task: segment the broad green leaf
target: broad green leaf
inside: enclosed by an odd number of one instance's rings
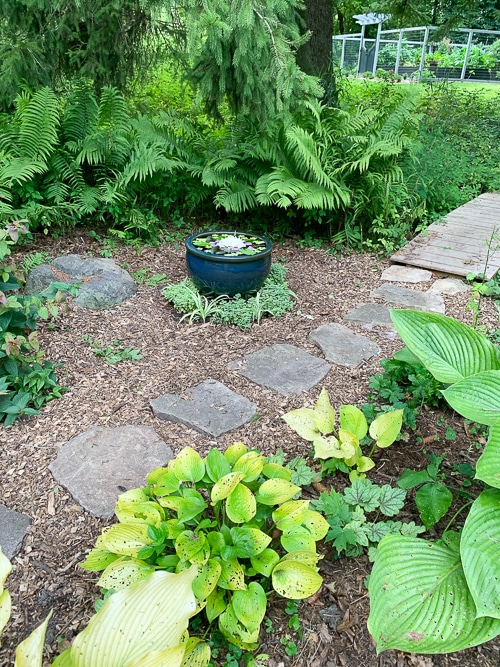
[[[271,536],[258,529],[247,526],[235,527],[231,529],[231,537],[238,552],[239,544],[243,542],[250,546],[250,552],[244,556],[242,554],[238,554],[239,557],[254,557],[261,553],[270,543],[272,539]]]
[[[134,488],[122,493],[118,497],[117,504],[124,503],[139,503],[150,502],[150,498],[146,492],[141,488]],[[157,469],[163,471],[166,469]]]
[[[316,541],[314,537],[308,529],[302,526],[292,526],[285,529],[280,537],[280,541],[286,552],[301,551],[314,551],[316,547]]]
[[[227,459],[232,467],[240,457],[247,452],[247,447],[241,442],[237,442],[232,445],[226,449],[223,456]]]
[[[500,422],[497,422],[490,427],[488,440],[483,452],[476,464],[476,473],[475,477],[480,480],[495,488],[500,488],[500,468],[499,464],[500,458]]]
[[[368,426],[367,421],[362,411],[357,407],[350,405],[343,405],[340,409],[340,424],[341,428],[355,435],[360,440],[364,438],[368,431]]]
[[[5,588],[0,594],[0,636],[2,631],[8,622],[10,618],[12,606],[11,603],[11,597],[9,591]],[[1,647],[1,641],[0,644]]]
[[[375,440],[378,447],[385,448],[391,445],[395,441],[401,430],[402,425],[403,409],[383,413],[376,418],[371,424],[369,430],[370,436]]]
[[[122,667],[181,667],[185,652],[185,645],[180,645],[178,646],[169,648],[158,651],[152,651],[132,660],[127,661]]]
[[[193,531],[183,531],[177,538],[175,542],[175,549],[177,554],[181,560],[189,561],[204,547],[206,540],[205,535],[201,532],[197,534]]]
[[[496,489],[489,489],[482,492],[473,504],[468,515],[462,532],[460,544],[460,552],[464,571],[470,591],[477,609],[477,617],[489,616],[500,619],[500,563],[499,554],[500,532],[500,491]]]
[[[393,356],[393,359],[404,362],[413,366],[417,365],[421,366],[423,365],[421,360],[406,347],[404,347],[396,352]]]
[[[281,530],[284,525],[301,525],[306,515],[309,505],[309,500],[298,500],[294,501],[292,500],[280,505],[272,514],[272,518],[278,528]]]
[[[136,556],[143,547],[150,544],[153,541],[148,532],[148,526],[144,524],[115,524],[104,530],[102,534],[102,545],[110,551],[121,555]]]
[[[257,501],[265,505],[279,505],[289,500],[302,490],[297,486],[286,480],[277,478],[267,480],[261,485],[257,493]]]
[[[267,602],[267,597],[265,591],[259,583],[255,582],[250,582],[247,589],[243,591],[237,591],[233,594],[231,603],[235,614],[238,619],[249,632],[253,632],[259,629],[266,612]]]
[[[178,574],[163,572],[155,572],[145,580],[135,583],[131,587],[114,594],[105,603],[101,609],[91,620],[87,628],[75,638],[71,651],[74,667],[122,667],[127,661],[131,662],[153,651],[160,651],[180,645],[187,627],[189,618],[195,613],[196,603],[192,588],[192,582],[196,574],[196,568],[192,567]]]
[[[292,560],[281,560],[275,567],[272,574],[272,581],[273,587],[281,596],[291,599],[303,599],[311,596],[319,589],[322,583],[322,577],[311,567],[303,562]]]
[[[453,652],[483,643],[500,634],[500,621],[490,618],[475,619],[476,608],[461,566],[459,554],[445,547],[417,538],[412,538],[395,535],[386,535],[379,544],[377,556],[369,581],[370,609],[368,628],[376,643],[378,653],[392,648],[402,651],[421,654]]]
[[[5,555],[2,550],[0,546],[0,589],[4,587],[6,579],[12,570],[12,566],[9,559]]]
[[[231,472],[231,465],[225,456],[217,449],[211,449],[205,460],[206,470],[207,474],[213,482],[216,482],[227,474]]]
[[[444,315],[406,310],[391,310],[391,318],[399,334],[409,350],[415,354],[438,381],[452,384],[464,378],[486,370],[500,369],[495,346],[484,336],[466,325]]]
[[[195,637],[192,637],[188,639],[185,650],[184,658],[180,667],[207,667],[210,662],[211,652],[209,644]]]
[[[182,481],[197,482],[203,478],[205,474],[205,465],[200,455],[192,447],[185,447],[176,457],[173,469],[177,478]]]
[[[326,519],[318,512],[308,509],[305,513],[305,517],[302,524],[311,534],[315,541],[322,540],[326,535],[330,527],[330,526]]]
[[[219,555],[222,550],[226,545],[223,535],[219,532],[215,531],[212,531],[206,534],[207,540],[210,545],[211,553],[213,555]]]
[[[266,458],[255,451],[249,451],[241,456],[235,463],[233,467],[233,472],[240,472],[244,474],[243,481],[247,483],[251,482],[257,479],[261,473]]]
[[[153,566],[148,565],[142,561],[124,557],[115,561],[108,566],[103,573],[97,583],[101,588],[118,591],[128,587],[137,581],[145,579],[155,570]]]
[[[14,667],[42,667],[42,663],[45,635],[49,621],[52,615],[52,610],[43,623],[36,628],[24,641],[19,644],[15,652],[15,662]]]
[[[396,483],[400,488],[407,489],[411,489],[421,484],[426,482],[433,481],[429,474],[427,470],[415,471],[414,470],[405,468],[402,474],[398,479]]]
[[[286,423],[304,439],[311,442],[317,437],[319,433],[316,427],[315,416],[314,410],[309,408],[302,408],[300,409],[293,410],[283,415],[282,417]]]
[[[273,569],[280,559],[278,553],[272,549],[265,548],[258,556],[251,558],[251,566],[259,573],[266,577],[270,577]]]
[[[314,458],[324,459],[333,458],[344,459],[347,452],[351,457],[354,453],[354,449],[349,447],[348,451],[342,449],[341,444],[337,438],[333,436],[324,437],[318,436],[314,440],[313,444],[314,452]]]
[[[254,650],[258,647],[259,629],[249,632],[239,621],[233,609],[232,604],[229,604],[219,618],[219,628],[224,636],[232,643],[239,647],[249,651]]]
[[[468,419],[484,424],[492,425],[500,420],[500,370],[492,370],[479,373],[470,377],[467,377],[446,389],[443,394],[450,406],[457,412]]]
[[[187,522],[200,514],[208,507],[202,497],[192,497],[180,498],[177,507],[177,515],[180,522]]]
[[[375,466],[375,462],[370,458],[366,456],[361,456],[356,460],[357,471],[363,473],[367,472]]]
[[[74,667],[74,664],[71,658],[71,647],[62,652],[64,653],[59,654],[51,664],[51,667]]]
[[[242,480],[244,477],[244,473],[238,472],[231,472],[224,476],[217,482],[214,485],[211,492],[211,499],[212,503],[218,502],[228,497]]]
[[[209,559],[205,564],[198,566],[198,573],[192,584],[193,591],[197,599],[200,601],[205,601],[215,588],[219,579],[222,569],[220,563],[214,559]]]
[[[149,524],[157,526],[161,523],[164,518],[164,513],[162,507],[156,503],[152,502],[132,502],[119,498],[115,508],[115,514],[119,522],[124,524],[143,523]]]
[[[213,592],[209,595],[206,602],[205,611],[209,623],[211,623],[226,609],[227,605],[225,598],[225,592],[219,588],[215,588]]]
[[[427,530],[434,525],[445,515],[449,508],[453,499],[453,495],[445,485],[439,482],[425,484],[416,492],[415,500],[419,513],[421,519]]]
[[[149,482],[152,486],[153,493],[157,496],[165,496],[178,490],[181,482],[172,469],[157,469],[163,471],[158,475],[153,477],[154,482]],[[148,482],[149,480],[151,476],[148,476]]]
[[[222,560],[219,561],[221,565],[221,574],[217,585],[221,588],[231,590],[243,590],[246,588],[244,580],[244,572],[238,560],[235,559],[230,561]]]
[[[329,397],[328,392],[323,388],[316,403],[314,410],[314,421],[315,429],[325,435],[330,433],[335,429],[336,411],[332,406]]]
[[[227,499],[226,502],[226,514],[233,523],[247,523],[256,515],[256,500],[254,495],[250,489],[246,486],[244,484],[238,483]]]
[[[262,473],[266,478],[280,478],[289,481],[291,480],[292,471],[288,468],[277,463],[267,463],[263,466]]]
[[[286,554],[282,557],[280,562],[293,561],[303,563],[316,570],[317,563],[322,557],[314,551],[294,551]]]

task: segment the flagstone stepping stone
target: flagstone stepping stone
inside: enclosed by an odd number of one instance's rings
[[[185,398],[178,394],[165,394],[151,401],[150,404],[156,417],[176,423],[183,424],[201,433],[214,437],[235,429],[249,422],[256,413],[256,405],[244,397],[231,390],[223,384],[213,379],[208,379],[198,385],[184,392]]]
[[[388,281],[414,283],[426,282],[432,279],[432,272],[421,269],[399,265],[392,265],[383,272],[381,276],[381,280]]]
[[[262,349],[239,360],[234,361],[227,365],[229,369],[237,372],[258,385],[270,388],[287,397],[291,395],[298,395],[310,389],[322,380],[332,367],[324,360],[314,356],[297,347],[287,344],[277,344]]]
[[[65,282],[71,284],[83,282],[73,303],[81,307],[96,310],[106,308],[120,303],[136,294],[136,284],[130,274],[109,258],[83,258],[78,255],[67,255],[55,259],[49,264],[40,265],[31,270],[28,276],[25,288],[25,294],[42,293],[53,282]]]
[[[418,291],[388,284],[384,284],[371,292],[370,296],[376,298],[382,298],[387,304],[428,312],[445,313],[445,306],[443,298],[438,294]]]
[[[380,348],[373,342],[364,336],[356,334],[347,327],[339,324],[330,323],[321,326],[311,333],[309,338],[321,348],[325,358],[329,361],[342,366],[355,367],[359,365],[362,361],[367,360],[380,353]]]
[[[57,482],[66,488],[77,502],[90,512],[104,519],[109,519],[113,517],[118,495],[130,489],[144,486],[148,474],[156,468],[164,466],[173,458],[172,450],[156,433],[152,427],[128,425],[114,428],[95,426],[72,438],[61,448],[55,461],[50,464],[49,468]]]
[[[343,321],[359,323],[366,326],[366,328],[381,327],[393,327],[392,321],[390,315],[389,309],[386,305],[377,303],[368,303],[366,304],[361,304],[350,311],[343,319]]]
[[[14,510],[8,508],[0,503],[0,546],[5,556],[10,559],[18,552],[27,529],[31,522],[29,517]]]
[[[450,278],[443,278],[435,281],[429,289],[428,292],[431,293],[435,293],[447,295],[454,295],[465,292],[470,291],[470,287],[462,282],[461,280]]]

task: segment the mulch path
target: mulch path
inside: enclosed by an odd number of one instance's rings
[[[97,576],[78,567],[105,524],[81,508],[64,489],[56,484],[47,467],[67,440],[94,425],[111,427],[130,424],[151,426],[177,452],[188,444],[204,455],[214,446],[223,449],[239,439],[269,455],[281,447],[289,457],[308,454],[308,444],[289,429],[280,417],[284,412],[314,403],[322,385],[327,389],[334,405],[364,403],[370,377],[379,370],[380,358],[391,355],[402,343],[350,325],[353,330],[374,337],[383,354],[355,369],[335,366],[322,383],[303,396],[286,398],[258,386],[226,369],[229,362],[275,343],[290,343],[321,357],[321,352],[307,337],[318,325],[340,321],[357,304],[373,301],[368,294],[378,285],[387,261],[365,254],[338,256],[316,248],[299,248],[289,243],[276,246],[272,257],[288,266],[288,283],[298,297],[294,311],[278,319],[266,319],[248,332],[212,324],[179,323],[179,316],[161,294],[162,287],[138,286],[137,297],[108,311],[64,310],[52,325],[42,324],[40,335],[48,359],[61,363],[58,373],[59,383],[70,388],[61,399],[50,402],[37,417],[19,420],[0,434],[1,450],[0,478],[1,502],[33,519],[20,552],[13,560],[14,570],[7,582],[13,598],[12,620],[4,635],[0,667],[12,664],[14,647],[54,608],[47,636],[47,656],[53,657],[89,622],[99,590],[95,585]],[[390,651],[377,657],[366,627],[368,601],[364,581],[371,568],[365,557],[335,560],[327,545],[321,567],[325,584],[318,595],[298,606],[305,634],[294,657],[287,656],[279,639],[289,631],[283,601],[272,601],[268,610],[275,632],[263,633],[260,653],[269,653],[268,667],[370,667],[437,667],[468,666],[497,667],[500,663],[500,640],[494,640],[481,647],[446,656],[417,656]],[[153,417],[148,401],[164,393],[178,393],[211,377],[258,404],[260,419],[215,440]],[[439,411],[422,411],[416,432],[383,453],[369,479],[380,484],[395,480],[405,467],[422,468],[428,464],[428,451],[447,454],[446,465],[478,458],[460,419],[448,412],[445,422],[455,427],[459,436],[452,443],[444,440]],[[153,273],[165,273],[172,283],[186,277],[183,244],[170,243],[158,248],[146,248],[139,252],[130,247],[118,247],[112,257],[131,273],[144,268]],[[37,238],[23,253],[44,249],[53,257],[70,252],[98,255],[101,247],[83,231],[60,239]],[[106,346],[119,339],[124,346],[141,349],[142,359],[134,363],[127,361],[111,366],[95,355],[82,337],[86,334]],[[447,314],[470,323],[469,294],[446,297]],[[334,603],[342,610],[342,620],[335,630],[328,627],[318,612]],[[482,308],[482,318],[494,326],[498,320],[495,305],[486,299]],[[333,485],[345,485],[345,480],[334,478]],[[407,512],[414,512],[411,502]]]

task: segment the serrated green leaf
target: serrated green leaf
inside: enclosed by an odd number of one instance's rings
[[[368,480],[355,480],[350,487],[346,487],[344,490],[344,497],[346,502],[350,505],[360,505],[366,512],[371,512],[378,508],[379,504],[379,500],[381,492],[381,488],[373,484]]]
[[[395,516],[403,508],[406,497],[406,493],[404,489],[391,487],[390,485],[386,484],[381,487],[380,495],[378,499],[380,512],[387,516]]]

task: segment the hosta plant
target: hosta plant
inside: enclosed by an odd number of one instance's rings
[[[330,401],[328,393],[323,387],[314,408],[302,408],[291,411],[282,416],[286,423],[302,437],[313,443],[314,457],[323,460],[332,461],[335,469],[341,461],[350,471],[350,479],[354,480],[373,468],[375,464],[371,457],[376,447],[383,448],[389,447],[397,438],[401,430],[403,410],[388,411],[378,416],[369,426],[363,412],[357,407],[350,405],[341,406],[338,426],[337,422],[337,414]],[[362,453],[361,444],[368,434],[373,441],[368,457]]]
[[[447,531],[436,543],[417,538],[391,535],[382,538],[369,585],[371,610],[368,625],[377,645],[378,652],[392,648],[418,653],[445,653],[459,650],[482,643],[500,634],[500,363],[497,348],[484,335],[450,318],[437,314],[400,310],[391,313],[396,329],[410,351],[416,355],[437,380],[449,385],[442,393],[449,405],[463,417],[489,426],[489,439],[476,467],[476,478],[490,485],[473,502],[461,532]]]
[[[221,632],[229,641],[246,650],[257,648],[261,623],[266,612],[267,596],[273,590],[285,598],[302,599],[318,591],[322,581],[317,569],[316,542],[325,536],[330,526],[319,513],[309,509],[309,500],[294,499],[302,489],[290,481],[292,471],[280,464],[268,461],[259,452],[250,450],[242,443],[235,443],[223,453],[213,448],[204,460],[193,448],[186,447],[164,468],[158,468],[148,476],[146,488],[130,490],[120,496],[116,508],[118,523],[105,530],[83,564],[84,569],[103,572],[98,582],[101,588],[119,590],[159,569],[180,572],[194,564],[199,568],[193,583],[193,591],[209,623],[216,621]]]

